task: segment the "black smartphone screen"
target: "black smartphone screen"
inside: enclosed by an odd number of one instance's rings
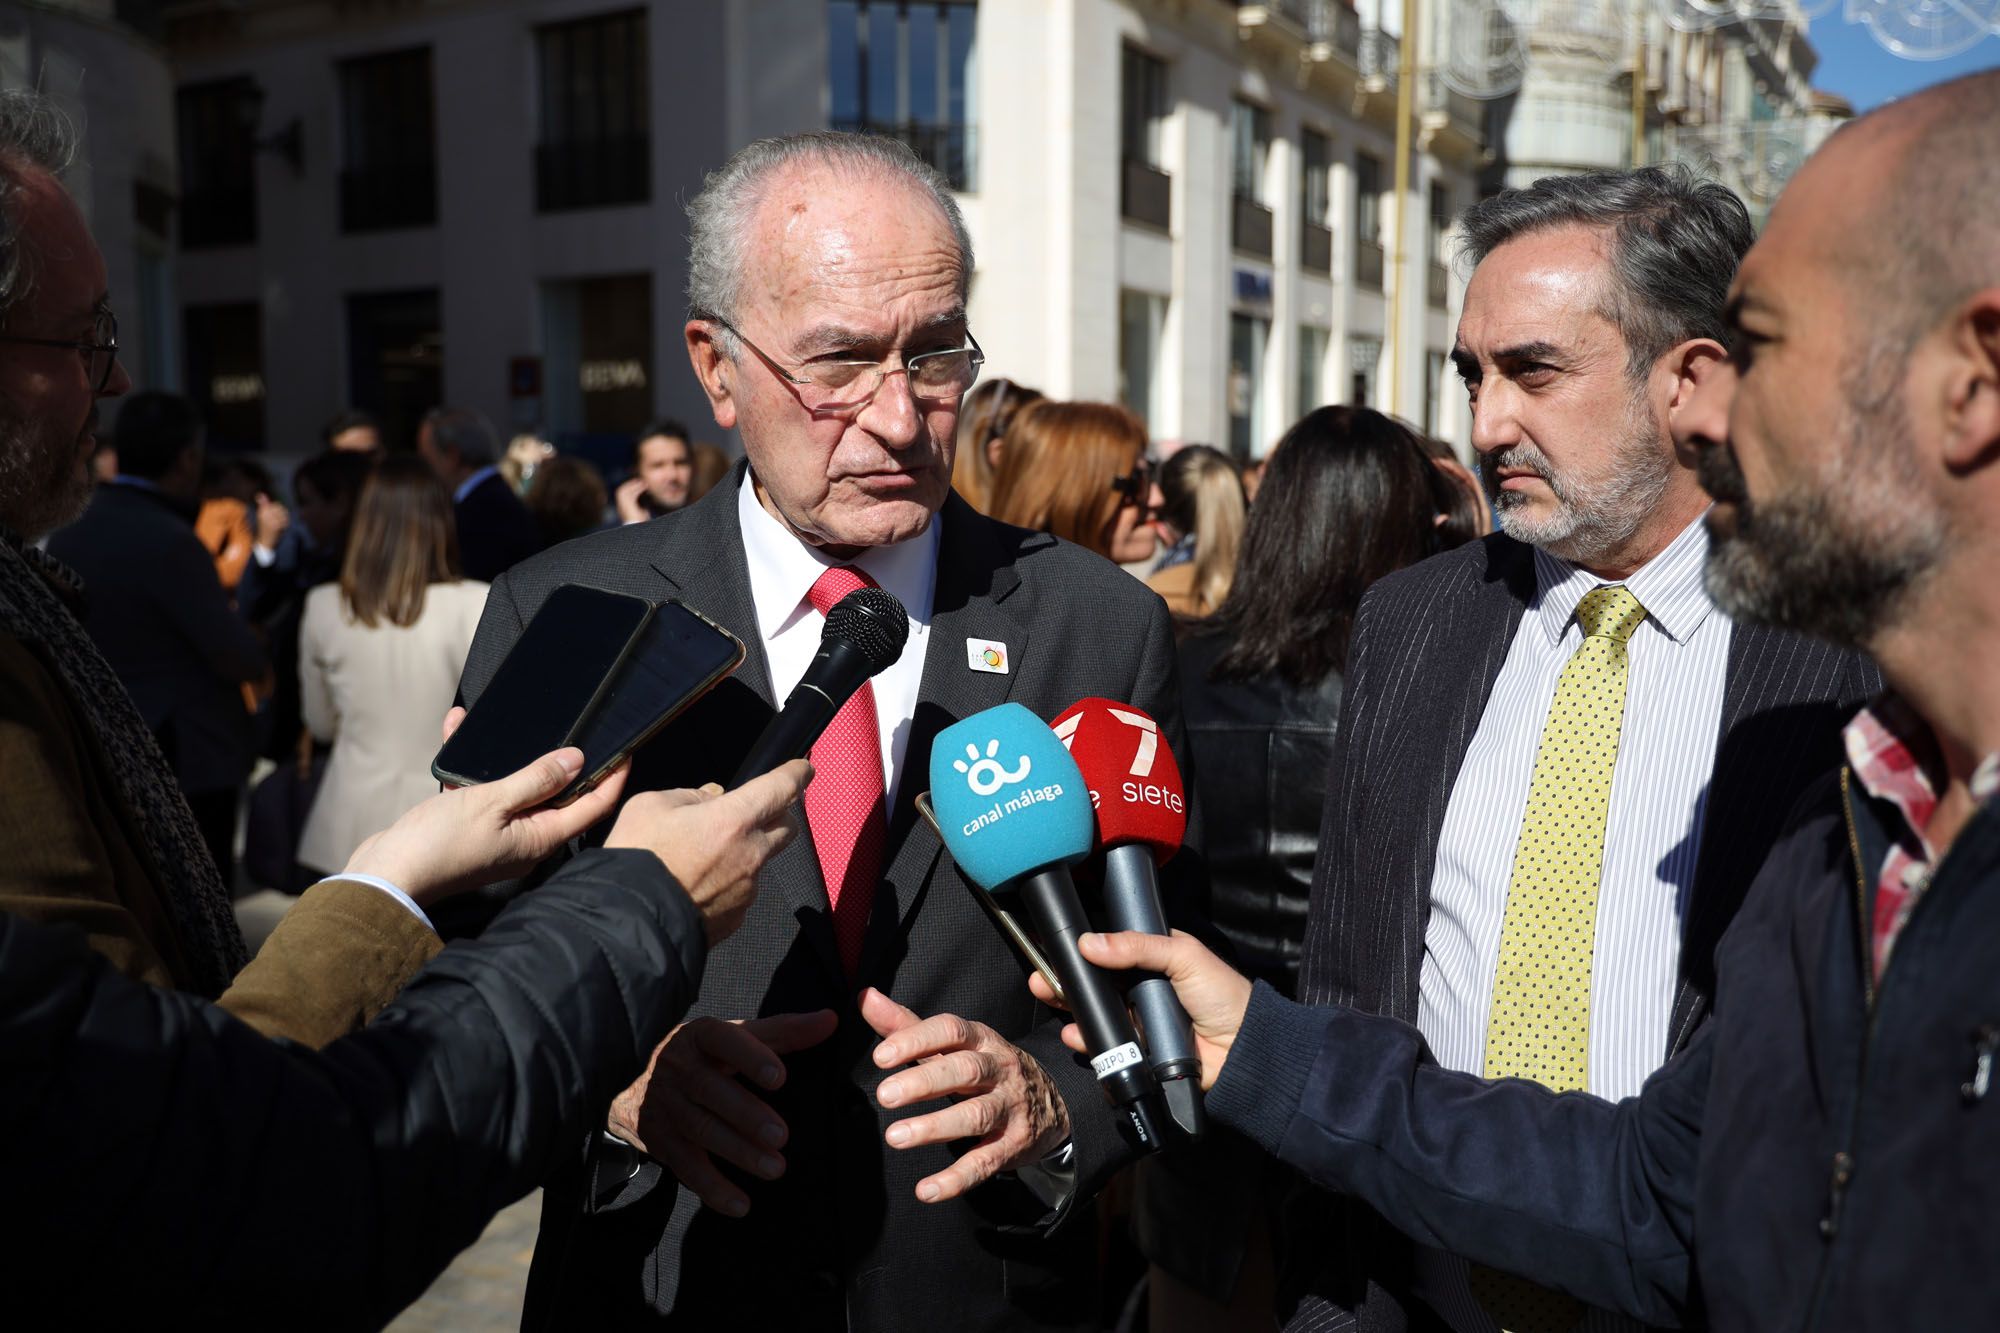
[[[612,766],[712,686],[730,674],[741,661],[745,650],[737,639],[675,601],[662,604],[637,637],[618,671],[607,685],[573,741],[585,751],[585,775],[593,777]]]
[[[553,590],[522,633],[456,733],[440,748],[432,772],[442,781],[463,785],[483,783],[507,776],[553,750],[574,742],[577,729],[654,610],[644,598],[573,584]]]

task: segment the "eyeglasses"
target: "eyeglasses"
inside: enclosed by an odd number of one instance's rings
[[[864,360],[818,360],[790,369],[759,348],[728,321],[713,315],[697,316],[728,330],[789,384],[816,389],[828,397],[808,405],[813,411],[832,413],[859,410],[873,400],[890,374],[899,372],[883,362]],[[899,371],[906,375],[912,397],[926,401],[952,401],[962,396],[975,382],[984,361],[983,352],[968,331],[967,345],[905,356]]]
[[[1150,496],[1151,474],[1147,463],[1141,458],[1130,473],[1112,478],[1109,488],[1121,496],[1124,503],[1146,507]]]
[[[100,307],[93,312],[92,341],[40,338],[0,333],[0,341],[73,350],[86,354],[87,372],[93,384],[93,393],[103,393],[107,387],[116,361],[118,346],[116,318],[108,308]]]

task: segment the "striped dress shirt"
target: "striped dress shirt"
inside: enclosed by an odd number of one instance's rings
[[[1704,809],[1719,734],[1731,625],[1702,586],[1708,532],[1699,518],[1625,583],[1648,615],[1629,643],[1627,694],[1609,805],[1596,926],[1587,1064],[1589,1092],[1612,1100],[1632,1095],[1664,1061],[1678,976],[1682,921],[1695,877]],[[1437,848],[1419,989],[1418,1025],[1441,1066],[1481,1075],[1509,884],[1542,731],[1564,666],[1583,641],[1574,613],[1583,596],[1606,581],[1538,549],[1534,553],[1537,592],[1519,624],[1452,790]],[[1463,1261],[1419,1247],[1419,1291],[1460,1333],[1489,1333],[1496,1326],[1470,1296]],[[1632,1327],[1627,1322],[1593,1310],[1582,1327],[1593,1331]]]

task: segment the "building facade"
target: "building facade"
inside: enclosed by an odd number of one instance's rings
[[[1373,61],[1353,9],[1324,0],[750,0],[617,2],[609,0],[187,0],[167,7],[180,187],[178,284],[186,385],[229,441],[304,451],[327,416],[349,402],[380,411],[404,439],[425,407],[446,400],[607,452],[657,412],[713,430],[684,354],[685,201],[733,150],[758,137],[829,126],[898,134],[953,179],[976,246],[970,322],[989,355],[988,369],[1061,397],[1124,399],[1158,437],[1208,441],[1259,457],[1300,412],[1328,401],[1402,402],[1417,423],[1454,437],[1467,429],[1459,394],[1438,392],[1460,282],[1443,261],[1449,218],[1473,199],[1484,153],[1478,105],[1436,94],[1425,99],[1409,209],[1393,207],[1394,62]],[[1398,212],[1405,234],[1401,398],[1390,391],[1384,354]]]
[[[119,320],[120,358],[138,384],[172,384],[180,379],[179,308],[174,295],[172,243],[176,172],[173,124],[159,112],[173,103],[173,80],[161,36],[159,5],[123,0],[39,0],[35,4],[0,5],[0,89],[37,89],[55,101],[79,131],[82,151],[64,177],[98,241],[107,266],[111,304]]]

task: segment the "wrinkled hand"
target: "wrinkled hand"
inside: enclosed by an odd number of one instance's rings
[[[739,927],[755,895],[754,877],[767,861],[796,836],[796,827],[786,812],[800,798],[813,771],[805,760],[794,760],[727,793],[714,783],[699,789],[639,793],[623,806],[604,846],[645,848],[657,854],[701,911],[710,945],[720,943]]]
[[[563,808],[541,808],[581,772],[583,753],[568,746],[503,779],[480,786],[446,791],[412,808],[387,829],[364,841],[348,860],[345,871],[380,876],[402,889],[421,906],[490,882],[523,873],[613,811],[625,785],[626,769],[621,766],[594,790]]]
[[[1214,1085],[1242,1023],[1253,986],[1188,933],[1175,929],[1169,937],[1133,932],[1088,933],[1079,937],[1079,950],[1087,961],[1110,970],[1138,969],[1165,974],[1190,1019],[1201,1065],[1201,1083],[1204,1090]],[[1045,1004],[1060,1007],[1060,1003],[1038,973],[1029,975],[1030,990]],[[1065,1026],[1061,1036],[1066,1045],[1079,1053],[1088,1053],[1078,1027],[1073,1023]]]
[[[651,517],[641,498],[645,492],[645,483],[642,477],[634,476],[620,483],[614,493],[615,508],[621,523],[630,524],[645,521]]]
[[[289,513],[285,506],[275,500],[268,494],[260,492],[255,496],[255,527],[254,538],[256,545],[267,550],[274,550],[289,524]]]
[[[786,1167],[780,1151],[788,1139],[788,1125],[740,1080],[747,1078],[766,1091],[781,1087],[786,1077],[782,1056],[817,1045],[832,1034],[838,1020],[831,1010],[733,1022],[701,1017],[675,1028],[656,1050],[646,1072],[612,1103],[608,1124],[610,1133],[657,1160],[709,1208],[736,1218],[748,1213],[749,1199],[716,1165],[717,1156],[765,1180],[778,1178]]]
[[[861,1014],[885,1040],[874,1051],[875,1064],[884,1069],[915,1062],[914,1066],[881,1081],[876,1097],[886,1109],[948,1097],[959,1099],[945,1109],[900,1120],[887,1129],[886,1141],[897,1150],[974,1138],[978,1143],[947,1168],[918,1182],[917,1197],[927,1203],[957,1198],[1000,1171],[1033,1163],[1057,1149],[1070,1135],[1069,1113],[1051,1077],[1033,1057],[1004,1039],[990,1027],[947,1014],[925,1019],[870,987],[861,997]]]

